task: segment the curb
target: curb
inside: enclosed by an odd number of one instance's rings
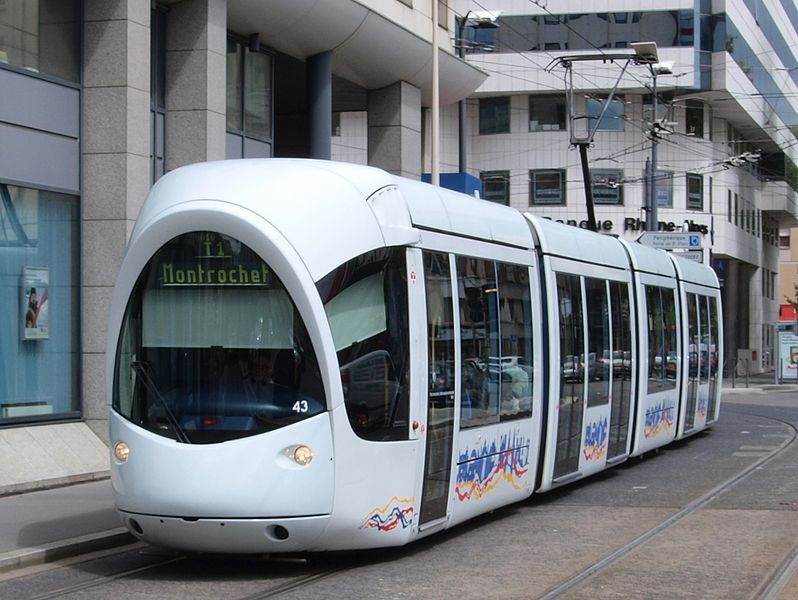
[[[138,541],[125,527],[114,529],[57,541],[34,548],[26,548],[0,553],[0,572],[6,572],[14,569],[51,562],[68,557],[130,544]]]
[[[726,387],[722,389],[722,397],[726,395],[757,394],[755,395],[777,392],[793,392],[798,391],[798,385],[792,384],[761,384],[756,386],[746,387]]]
[[[38,491],[46,490],[61,487],[65,487],[77,484],[110,479],[110,470],[104,470],[95,472],[83,473],[41,480],[29,481],[0,485],[0,497]]]

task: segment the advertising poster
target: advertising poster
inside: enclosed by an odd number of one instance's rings
[[[798,336],[790,332],[783,331],[779,333],[780,367],[779,376],[780,380],[798,379]]]
[[[22,276],[22,324],[23,340],[36,340],[49,339],[49,304],[48,299],[49,277],[49,268],[25,267]]]

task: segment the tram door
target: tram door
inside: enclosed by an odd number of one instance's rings
[[[631,396],[630,375],[624,367],[624,360],[631,361],[631,345],[629,325],[629,291],[626,283],[599,278],[560,273],[557,277],[560,357],[560,390],[555,458],[553,477],[557,479],[578,472],[585,476],[602,469],[608,461],[626,454]]]
[[[557,442],[553,475],[555,479],[577,471],[579,466],[579,457],[581,446],[581,433],[584,411],[584,391],[585,379],[583,301],[580,276],[557,273],[557,297],[559,308],[560,374],[560,391],[557,430]]]
[[[428,365],[428,387],[426,448],[423,485],[420,512],[420,526],[446,517],[450,486],[454,425],[455,395],[454,386],[455,368],[454,316],[450,262],[447,254],[432,252],[423,252],[427,314]]]

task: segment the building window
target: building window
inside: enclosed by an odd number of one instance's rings
[[[9,64],[24,69],[29,72],[38,73],[74,82],[80,81],[81,30],[81,0],[65,0],[56,2],[47,0],[4,0],[0,5],[0,64]]]
[[[566,170],[534,170],[530,172],[530,192],[529,205],[562,205],[566,204]]]
[[[694,100],[687,100],[686,105],[686,115],[685,119],[686,123],[686,134],[692,136],[703,138],[704,136],[704,106],[702,102]]]
[[[273,124],[273,56],[261,50],[252,51],[247,44],[234,39],[228,39],[227,49],[226,120],[227,132],[227,158],[270,157],[272,152]]]
[[[529,132],[542,131],[561,131],[566,129],[566,115],[565,98],[561,95],[546,95],[542,96],[529,96]]]
[[[480,174],[480,178],[483,192],[481,196],[486,200],[506,205],[509,205],[510,193],[510,172],[506,170],[498,171],[485,171]]]
[[[504,133],[510,133],[510,96],[503,97],[481,98],[479,101],[479,131],[480,135]]]
[[[607,102],[607,98],[599,98],[589,97],[587,100],[587,106],[588,120],[590,131],[597,130],[620,131],[624,131],[625,113],[625,102],[622,96],[613,97],[603,116],[601,114]]]
[[[735,226],[739,226],[739,195],[735,191],[734,196],[734,222]]]
[[[702,211],[703,209],[703,176],[697,174],[687,173],[687,209]]]
[[[591,170],[590,172],[592,183],[592,191],[595,204],[616,205],[623,205],[623,187],[622,183],[623,175],[623,170]]]
[[[791,245],[790,242],[790,235],[788,234],[786,235],[780,235],[779,238],[779,248],[785,249],[789,249]]]
[[[80,417],[79,350],[80,281],[78,259],[80,254],[78,197],[20,187],[0,183],[0,306],[4,307],[0,321],[0,425],[36,421]]]
[[[167,20],[165,9],[156,6],[151,11],[151,52],[150,56],[151,66],[151,182],[155,183],[165,172],[165,138],[166,104],[166,29]]]
[[[657,199],[657,206],[661,208],[673,208],[673,172],[671,171],[657,170],[655,182],[655,191]]]
[[[732,194],[732,190],[727,190],[727,219],[729,223],[733,223],[733,211]]]

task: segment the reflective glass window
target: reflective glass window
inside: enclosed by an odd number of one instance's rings
[[[653,393],[675,388],[676,384],[678,366],[676,320],[674,297],[674,290],[655,286],[646,286],[646,294],[648,313],[648,341],[649,359],[648,392]]]
[[[460,318],[463,367],[461,393],[461,425],[465,427],[474,426],[498,421],[500,398],[501,371],[499,363],[500,347],[498,287],[494,262],[475,258],[458,257],[456,261]]]
[[[529,205],[564,205],[566,198],[566,170],[534,170],[530,172],[530,194]]]
[[[480,180],[482,187],[482,197],[486,200],[506,205],[510,204],[510,172],[507,170],[499,171],[483,171],[480,175]]]
[[[612,380],[612,396],[608,458],[612,458],[625,452],[631,404],[631,380],[634,367],[634,359],[631,330],[632,326],[628,284],[615,281],[609,282],[612,326],[612,356],[611,360]]]
[[[479,98],[479,135],[505,133],[510,133],[510,96],[503,96],[499,97]]]
[[[560,388],[559,409],[557,417],[557,445],[554,472],[555,478],[578,470],[584,407],[584,389],[586,374],[586,364],[584,346],[585,335],[583,315],[582,282],[580,276],[557,273],[557,296],[559,320],[560,372]]]
[[[404,248],[386,248],[369,252],[349,261],[320,280],[317,286],[325,307],[335,344],[343,388],[345,405],[350,423],[357,436],[374,441],[406,439],[409,434],[408,421],[409,399],[409,357],[406,260]]]
[[[592,184],[592,191],[595,204],[619,205],[623,205],[623,171],[615,169],[591,169],[590,173]]]
[[[566,129],[566,114],[565,95],[541,95],[529,96],[529,131],[558,131]]]
[[[498,366],[501,373],[501,421],[520,418],[531,414],[532,404],[533,360],[533,338],[529,275],[529,270],[526,266],[498,263],[498,294],[500,321],[501,352]]]
[[[285,287],[266,262],[240,241],[218,233],[205,231],[180,235],[159,249],[146,265],[131,295],[125,316],[117,353],[113,406],[122,416],[149,431],[185,443],[214,443],[253,435],[285,426],[325,411],[326,401],[316,356],[303,321]]]
[[[0,63],[5,63],[37,73],[75,82],[80,81],[81,4],[80,0],[4,0],[0,5]]]
[[[15,186],[0,183],[0,306],[4,307],[0,312],[0,424],[78,417],[80,408],[79,353],[80,239],[79,201],[77,197]],[[89,323],[89,328],[102,325]]]
[[[609,393],[610,377],[613,355],[611,344],[611,338],[607,289],[607,283],[603,280],[591,278],[585,278],[587,329],[587,380],[588,392],[587,397],[588,407],[603,405],[609,403]]]
[[[616,96],[611,99],[590,97],[587,98],[587,111],[590,130],[602,130],[623,131],[625,128],[625,102],[623,97]]]

